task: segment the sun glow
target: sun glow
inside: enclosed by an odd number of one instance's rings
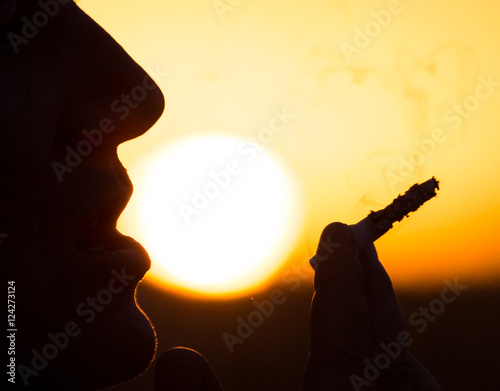
[[[311,256],[324,226],[333,221],[356,223],[371,211],[382,208],[414,184],[435,176],[441,181],[440,195],[378,240],[377,249],[395,285],[419,287],[429,284],[441,286],[443,280],[459,276],[462,280],[500,275],[498,230],[500,186],[499,136],[500,68],[498,10],[486,0],[472,3],[444,0],[437,2],[401,1],[396,9],[386,1],[296,1],[282,2],[262,0],[236,2],[221,15],[213,5],[221,2],[181,1],[80,0],[77,4],[106,29],[158,83],[166,99],[166,112],[153,128],[133,142],[120,146],[120,159],[130,173],[137,192],[125,214],[131,213],[139,193],[143,191],[143,176],[149,163],[138,163],[160,145],[168,145],[171,141],[197,137],[211,129],[232,137],[254,137],[259,129],[268,128],[274,109],[285,108],[296,116],[268,147],[288,168],[282,171],[299,179],[303,213],[301,237],[283,234],[290,242],[278,245],[293,251],[285,260],[291,268]],[[176,219],[194,232],[228,197],[225,189],[186,225],[178,209]],[[122,222],[119,229],[141,241],[156,260],[154,247],[139,229],[135,217]],[[206,184],[197,178],[176,202],[192,202],[194,188]],[[226,242],[216,250],[233,252],[233,259],[242,258]],[[259,231],[249,233],[252,244],[260,241]],[[184,251],[179,251],[177,268],[183,268]],[[217,273],[222,279],[227,269],[220,267]],[[209,262],[215,266],[219,260],[215,255]],[[166,248],[173,238],[163,237]],[[235,177],[228,193],[242,176]],[[205,154],[196,157],[204,165]],[[248,278],[256,281],[251,271]]]
[[[281,265],[290,249],[287,245],[294,240],[299,216],[296,197],[297,191],[283,166],[269,153],[260,146],[238,138],[223,136],[204,136],[171,143],[164,148],[158,148],[156,153],[145,163],[136,183],[136,192],[127,211],[134,214],[127,217],[136,221],[134,236],[147,248],[152,260],[152,277],[156,282],[192,291],[213,294],[235,294],[260,284]]]

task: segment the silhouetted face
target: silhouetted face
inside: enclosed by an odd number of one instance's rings
[[[116,220],[128,202],[133,188],[115,150],[119,144],[142,134],[160,117],[164,106],[163,96],[155,84],[115,41],[80,10],[73,2],[61,0],[14,1],[2,0],[0,4],[0,169],[0,257],[7,280],[15,282],[15,345],[16,385],[71,390],[100,388],[131,378],[146,368],[154,356],[155,340],[151,325],[135,303],[134,294],[136,286],[150,266],[148,255],[140,245],[116,231]]]

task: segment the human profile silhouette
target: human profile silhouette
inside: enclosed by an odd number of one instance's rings
[[[155,356],[155,334],[149,321],[135,301],[135,288],[151,265],[147,252],[138,243],[116,231],[116,222],[131,196],[132,185],[117,155],[117,145],[145,133],[160,117],[164,108],[163,95],[155,83],[110,36],[70,0],[1,0],[0,5],[0,180],[2,184],[0,195],[0,255],[6,278],[14,289],[16,308],[11,327],[15,352],[13,388],[23,390],[97,390],[134,378],[149,366]],[[324,229],[318,250],[323,260],[316,271],[314,297],[311,310],[311,348],[302,386],[304,390],[392,390],[440,390],[431,375],[400,345],[387,367],[377,369],[376,357],[379,344],[393,345],[404,331],[402,317],[389,277],[378,260],[374,245],[360,252],[345,224],[335,223]],[[161,355],[156,366],[155,390],[213,391],[223,389],[209,363],[198,353],[187,348],[175,348]],[[323,255],[325,239],[340,244],[334,251]],[[366,375],[367,362],[378,372],[368,379]]]
[[[71,1],[10,0],[1,2],[0,100],[1,180],[0,232],[8,235],[0,245],[0,254],[5,278],[15,283],[15,363],[17,370],[13,387],[21,389],[60,390],[91,390],[113,385],[138,375],[151,363],[155,350],[155,336],[150,322],[137,306],[134,296],[136,286],[151,264],[145,250],[133,240],[116,231],[116,221],[129,200],[133,187],[117,156],[117,145],[141,135],[157,121],[164,108],[163,94],[151,79],[110,36]]]

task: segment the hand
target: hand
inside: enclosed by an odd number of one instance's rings
[[[311,350],[306,368],[303,384],[303,391],[322,390],[378,390],[389,391],[393,390],[434,391],[440,390],[431,375],[407,353],[406,347],[408,334],[404,331],[403,317],[389,277],[379,261],[373,244],[360,252],[356,247],[354,238],[347,224],[333,223],[326,227],[322,234],[316,258],[315,293],[311,309]],[[390,349],[391,355],[387,354],[384,348]]]

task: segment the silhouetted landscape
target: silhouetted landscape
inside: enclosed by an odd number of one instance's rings
[[[160,353],[174,346],[187,346],[199,351],[209,360],[216,371],[226,391],[282,390],[287,391],[299,390],[302,374],[308,351],[309,308],[313,289],[305,284],[294,292],[287,291],[285,303],[275,307],[274,312],[241,343],[234,344],[232,355],[222,337],[225,332],[237,335],[237,317],[247,318],[256,308],[249,297],[236,300],[222,301],[198,300],[169,295],[147,284],[139,286],[138,298],[141,306],[153,322],[158,336],[158,349]],[[420,333],[416,327],[407,323],[407,329],[415,340],[409,351],[427,366],[439,382],[443,390],[464,391],[476,390],[489,391],[498,391],[500,384],[498,377],[500,370],[500,287],[492,285],[488,286],[471,286],[452,303],[448,304],[443,312]],[[406,319],[421,307],[426,308],[432,300],[439,298],[441,291],[437,289],[424,292],[396,291]],[[140,379],[113,388],[118,391],[137,390],[140,384],[145,389],[152,389],[153,366]],[[280,287],[275,286],[253,297],[258,301],[269,299],[272,290]]]

